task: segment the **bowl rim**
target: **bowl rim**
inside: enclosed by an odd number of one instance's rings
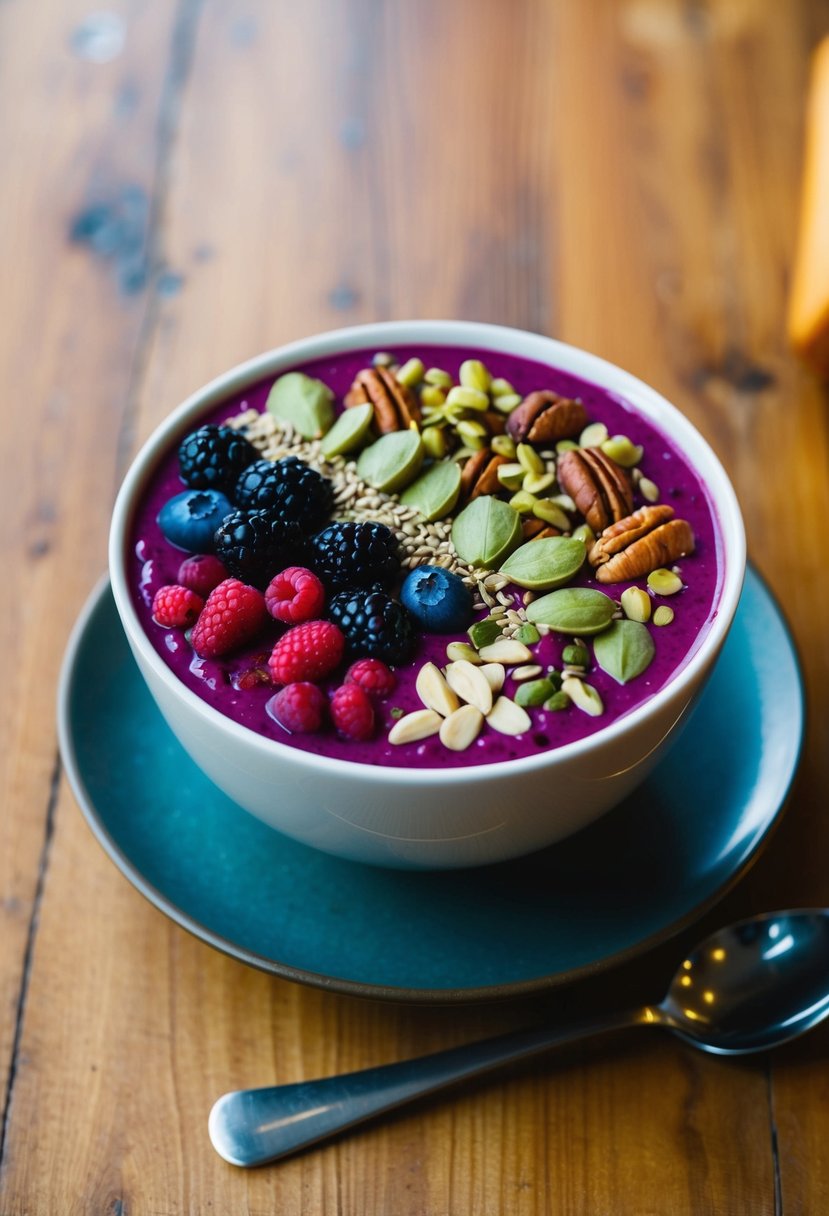
[[[131,644],[169,691],[191,711],[247,748],[344,779],[375,777],[392,784],[442,785],[490,780],[507,772],[511,777],[587,755],[604,745],[612,744],[650,722],[675,700],[688,697],[722,645],[737,609],[746,567],[746,534],[736,494],[723,466],[706,439],[678,408],[644,381],[607,360],[572,345],[531,331],[474,321],[440,320],[374,322],[322,332],[284,344],[237,364],[193,392],[158,424],[138,450],[124,476],[113,508],[108,545],[110,577],[117,609]],[[716,611],[699,646],[649,699],[585,738],[508,761],[458,767],[387,767],[362,761],[344,760],[292,747],[231,719],[182,683],[153,647],[135,611],[126,574],[129,529],[143,489],[158,460],[199,416],[220,405],[222,400],[263,379],[308,361],[357,350],[419,344],[433,346],[462,347],[534,360],[575,375],[617,395],[668,435],[700,475],[721,539],[721,581]]]

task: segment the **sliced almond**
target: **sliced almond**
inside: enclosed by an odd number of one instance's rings
[[[533,657],[531,651],[523,644],[512,639],[502,638],[479,650],[479,659],[483,662],[495,662],[502,663],[506,666],[512,666],[529,663]]]
[[[419,671],[416,680],[416,690],[421,700],[426,707],[439,713],[442,717],[446,717],[459,707],[459,701],[457,696],[449,686],[441,671],[434,663],[428,662]]]
[[[519,667],[513,670],[511,674],[513,679],[519,681],[537,677],[541,674],[543,669],[540,665],[534,664],[527,664]]]
[[[408,743],[426,738],[438,733],[443,721],[442,716],[432,709],[415,710],[399,719],[390,730],[388,737],[389,742],[396,745]]]
[[[505,669],[502,663],[489,663],[481,666],[479,669],[481,673],[486,679],[489,684],[493,694],[500,692],[505,680]]]
[[[531,719],[523,708],[507,697],[501,695],[496,701],[491,712],[487,717],[487,723],[500,733],[511,736],[517,736],[527,731],[531,725]]]
[[[439,731],[441,742],[449,749],[455,751],[464,751],[472,744],[479,733],[484,721],[484,716],[474,705],[466,704],[457,709],[442,722]]]
[[[446,680],[450,688],[466,703],[474,706],[484,715],[488,714],[492,707],[492,690],[487,679],[476,666],[464,659],[448,664],[445,670]]]
[[[473,664],[481,661],[475,648],[468,643],[458,642],[452,642],[447,645],[446,650],[447,658],[452,661],[466,660]]]

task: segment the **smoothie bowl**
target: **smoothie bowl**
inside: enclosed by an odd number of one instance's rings
[[[110,571],[116,604],[137,664],[171,730],[212,781],[240,805],[282,833],[344,858],[395,867],[446,868],[488,864],[549,846],[594,821],[641,782],[675,736],[710,672],[734,617],[745,569],[745,535],[733,490],[715,455],[683,415],[642,382],[594,356],[534,334],[471,322],[399,322],[352,328],[296,342],[239,366],[187,399],[151,436],[129,470],[115,504],[110,541]]]

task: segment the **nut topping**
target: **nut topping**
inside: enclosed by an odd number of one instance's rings
[[[499,467],[508,463],[506,457],[494,453],[487,447],[473,453],[464,463],[461,473],[460,501],[465,503],[482,495],[496,494],[503,488],[497,476]]]
[[[551,445],[563,439],[577,437],[588,423],[587,413],[581,402],[563,397],[549,389],[529,393],[510,414],[507,421],[507,430],[516,442],[525,442],[538,446]]]
[[[598,448],[568,450],[559,457],[557,471],[560,486],[571,497],[593,531],[598,534],[611,524],[626,517],[633,510],[633,489],[631,476]]]
[[[633,580],[672,563],[694,551],[695,542],[692,530],[687,521],[674,518],[673,509],[667,505],[650,505],[641,508],[606,528],[589,551],[588,560],[596,570],[596,577],[599,582],[607,584]]]
[[[420,424],[421,412],[415,396],[407,385],[400,383],[388,368],[380,366],[360,370],[343,402],[347,408],[369,402],[374,406],[374,419],[377,431],[382,435],[395,431],[408,429],[412,422]]]

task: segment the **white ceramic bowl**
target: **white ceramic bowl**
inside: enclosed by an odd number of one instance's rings
[[[706,442],[679,411],[641,381],[593,355],[536,334],[475,323],[417,321],[369,325],[332,332],[296,342],[242,364],[196,392],[168,417],[143,446],[126,476],[115,505],[110,536],[110,572],[116,604],[134,657],[165,719],[186,750],[213,781],[237,803],[279,831],[315,847],[353,860],[395,867],[431,869],[474,866],[508,859],[551,845],[590,823],[628,794],[646,776],[676,732],[712,669],[736,610],[745,571],[745,536],[737,500],[724,470]],[[387,768],[317,756],[259,735],[224,716],[182,685],[149,643],[133,606],[127,582],[125,559],[132,518],[149,476],[162,455],[223,400],[253,383],[309,360],[364,348],[380,350],[413,343],[510,353],[566,370],[617,393],[678,444],[709,489],[723,540],[724,575],[719,610],[699,650],[648,702],[586,739],[509,763],[447,769]]]

